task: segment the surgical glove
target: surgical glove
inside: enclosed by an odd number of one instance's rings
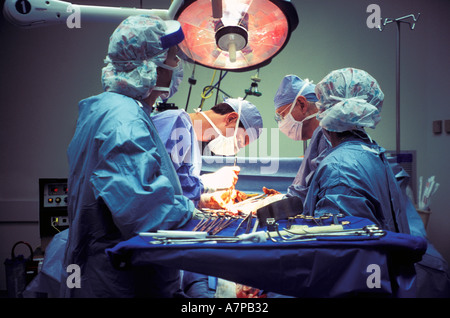
[[[211,193],[206,193],[202,194],[199,202],[197,206],[201,209],[207,208],[211,208],[211,197],[214,195]],[[214,208],[216,208],[215,206]]]
[[[205,214],[201,211],[199,209],[195,208],[192,215],[192,219],[195,220],[200,220],[204,218],[205,216]]]
[[[238,175],[241,169],[237,166],[225,166],[213,173],[205,174],[201,175],[200,177],[204,187],[204,193],[209,193],[214,192],[220,190],[225,190],[234,187],[238,180]]]
[[[261,292],[260,290],[249,286],[238,284],[236,284],[236,297],[239,298],[267,298],[267,295],[262,293]]]

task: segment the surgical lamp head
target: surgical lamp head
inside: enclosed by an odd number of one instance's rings
[[[288,42],[291,34],[298,25],[298,16],[292,1],[281,0],[185,0],[174,17],[180,22],[186,36],[185,40],[180,44],[180,48],[186,60],[214,69],[241,72],[257,69],[268,64],[285,46]]]

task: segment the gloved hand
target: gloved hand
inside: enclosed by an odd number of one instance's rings
[[[213,192],[220,190],[225,190],[234,187],[238,180],[238,175],[241,169],[237,166],[224,166],[213,173],[205,174],[201,175],[200,177],[204,187],[204,193],[208,193]]]
[[[198,220],[203,219],[204,215],[205,214],[196,208],[195,207],[192,215],[192,219],[194,220]]]
[[[260,290],[249,286],[238,284],[236,284],[236,297],[239,298],[267,298],[267,294],[261,293]]]

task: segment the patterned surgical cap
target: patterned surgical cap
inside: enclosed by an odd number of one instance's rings
[[[149,96],[151,90],[156,84],[157,75],[156,71],[157,65],[163,64],[167,56],[168,48],[181,42],[184,38],[180,25],[177,21],[165,21],[158,17],[145,15],[139,15],[137,16],[131,16],[124,20],[116,29],[111,36],[108,50],[108,54],[105,60],[107,64],[102,70],[102,82],[104,90],[119,93],[134,98],[142,100]]]
[[[381,118],[380,114],[384,98],[384,95],[376,80],[369,74],[365,71],[353,68],[344,68],[330,73],[316,85],[315,91],[319,100],[316,104],[319,110],[318,117],[321,126],[327,130],[336,132],[340,132],[357,129],[362,129],[366,127],[375,128]]]

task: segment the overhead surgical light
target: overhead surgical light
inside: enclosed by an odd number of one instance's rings
[[[185,35],[185,40],[179,45],[186,58],[191,61],[210,68],[233,71],[246,71],[259,68],[270,63],[272,58],[276,56],[287,44],[291,33],[298,26],[298,17],[295,9],[290,1],[281,0],[187,0],[174,16],[180,23]]]
[[[180,22],[186,39],[180,44],[181,52],[181,57],[193,62],[210,68],[233,71],[246,71],[259,68],[268,64],[285,46],[288,42],[291,32],[295,30],[298,24],[298,16],[292,2],[287,0],[172,0],[169,9],[143,9],[116,7],[80,5],[58,0],[5,0],[3,10],[4,17],[13,24],[22,28],[31,28],[57,24],[69,24],[73,13],[77,12],[82,22],[108,22],[119,23],[130,15],[145,14],[157,15],[165,20],[175,19]]]

